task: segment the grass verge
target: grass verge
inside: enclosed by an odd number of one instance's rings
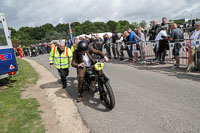
[[[23,60],[19,59],[17,61],[19,65],[19,71],[18,69],[19,74],[12,77],[10,85],[5,86],[3,90],[0,90],[0,133],[41,133],[45,132],[45,129],[40,116],[40,111],[38,110],[39,104],[36,99],[31,98],[27,99],[21,99],[21,95],[22,89],[26,88],[31,85],[35,84],[39,76],[34,70],[30,64]]]

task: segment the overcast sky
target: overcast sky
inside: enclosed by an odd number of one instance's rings
[[[116,20],[114,21],[123,20],[127,20],[131,22],[139,22],[143,20],[149,21],[153,19],[160,21],[163,16],[167,16],[168,20],[173,19],[187,18],[191,18],[191,13],[193,18],[200,18],[200,0],[0,0],[0,12],[6,14],[7,22],[9,27],[13,27],[18,29],[19,27],[26,26],[38,26],[47,23],[51,23],[54,25],[61,23],[75,22],[77,21],[82,22],[86,20],[95,21],[102,21],[106,22],[109,20]]]

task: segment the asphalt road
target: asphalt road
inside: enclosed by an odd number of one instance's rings
[[[74,68],[70,68],[70,73],[68,77],[68,86],[66,90],[72,98],[77,106],[80,113],[86,125],[95,133],[200,133],[200,80],[195,78],[190,77],[169,72],[147,70],[142,67],[135,67],[132,65],[126,64],[107,63],[104,72],[110,78],[112,87],[116,98],[116,107],[111,111],[107,110],[96,95],[94,96],[88,93],[84,93],[84,101],[81,103],[76,103],[77,93],[77,88],[76,71]],[[48,55],[44,55],[31,58],[46,67],[50,71],[59,79],[59,76],[56,69],[50,69],[48,62]]]

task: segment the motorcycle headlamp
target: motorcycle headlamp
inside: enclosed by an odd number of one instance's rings
[[[98,71],[103,70],[104,66],[104,63],[99,62],[94,65],[96,71]]]

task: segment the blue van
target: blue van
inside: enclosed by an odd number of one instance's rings
[[[13,75],[17,73],[18,69],[17,62],[16,63],[16,58],[12,44],[11,40],[11,36],[8,31],[8,28],[6,22],[5,15],[2,13],[0,13],[0,79],[11,77]]]

